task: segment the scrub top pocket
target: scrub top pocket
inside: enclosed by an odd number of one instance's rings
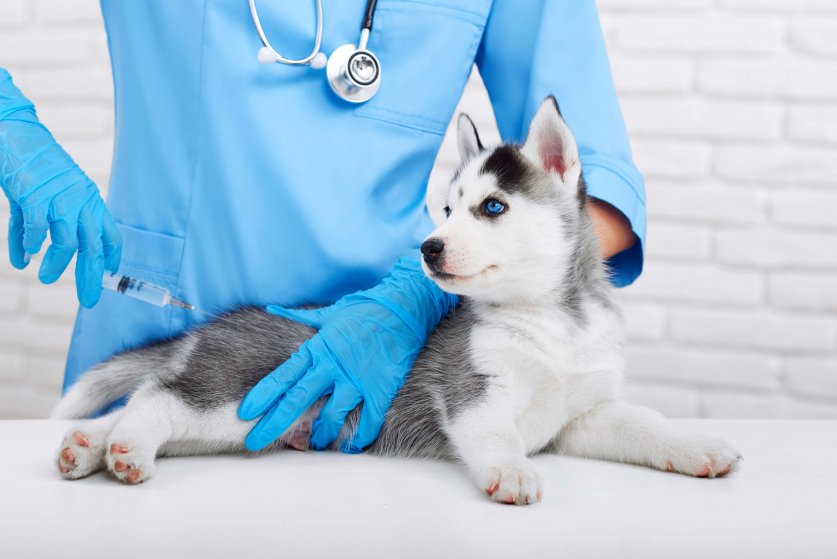
[[[444,134],[469,76],[482,35],[491,2],[487,0],[467,2],[430,2],[425,0],[397,1],[380,0],[377,6],[369,47],[381,61],[381,86],[376,96],[355,110],[356,116],[380,120],[439,135]]]
[[[117,225],[123,239],[123,250],[119,273],[152,283],[170,290],[173,295],[177,287],[185,242],[183,238],[156,232],[144,230],[118,223]]]

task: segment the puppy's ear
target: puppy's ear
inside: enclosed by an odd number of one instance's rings
[[[577,145],[574,137],[562,116],[554,97],[549,96],[541,105],[531,122],[526,141],[521,151],[529,160],[543,168],[546,172],[556,174],[566,183],[577,184],[580,177],[581,169]]]
[[[465,113],[461,113],[458,118],[457,127],[457,141],[460,158],[463,162],[468,160],[484,149],[477,132],[475,125],[469,116]]]

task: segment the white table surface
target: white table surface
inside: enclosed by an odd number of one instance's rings
[[[545,480],[544,502],[526,508],[492,504],[466,476],[462,468],[452,464],[321,453],[286,452],[255,458],[236,456],[162,459],[154,479],[138,486],[123,486],[104,473],[80,481],[61,480],[53,462],[67,423],[50,421],[0,421],[0,558],[94,558],[219,557],[242,558],[352,557],[373,558],[452,557],[507,558],[573,557],[760,558],[837,558],[837,421],[725,421],[679,421],[680,426],[728,438],[741,449],[745,460],[740,471],[727,479],[696,479],[633,466],[553,456],[535,458]]]

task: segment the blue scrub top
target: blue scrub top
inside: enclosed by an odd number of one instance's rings
[[[255,55],[261,46],[245,0],[102,0],[115,85],[116,135],[108,205],[124,237],[121,272],[158,284],[202,309],[218,312],[241,305],[328,303],[347,293],[377,284],[400,256],[412,252],[433,228],[424,208],[425,189],[437,152],[474,62],[480,67],[504,140],[522,140],[533,113],[547,95],[554,94],[576,135],[590,194],[613,204],[627,216],[641,241],[645,233],[643,180],[633,164],[610,73],[594,0],[379,0],[369,46],[382,62],[382,84],[376,97],[361,106],[345,103],[331,92],[322,69],[259,64]],[[67,365],[65,389],[89,367],[120,351],[179,333],[207,317],[181,309],[153,307],[107,291],[95,308],[79,310]],[[261,0],[257,6],[270,42],[285,56],[302,57],[312,49],[315,21],[314,2]],[[324,0],[323,53],[357,41],[365,0]],[[642,242],[612,260],[616,285],[630,284],[642,268]]]

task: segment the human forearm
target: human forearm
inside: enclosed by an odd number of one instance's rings
[[[587,204],[588,212],[592,220],[595,232],[599,240],[602,257],[606,259],[632,247],[638,240],[633,232],[629,220],[618,210],[608,203],[598,199],[590,197]]]

